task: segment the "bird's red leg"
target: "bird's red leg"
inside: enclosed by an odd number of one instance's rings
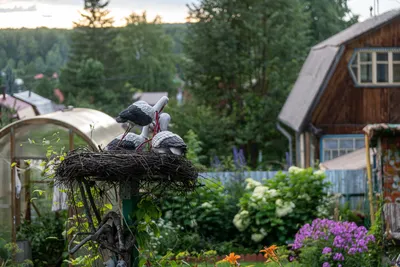
[[[141,144],[136,148],[136,151],[138,151],[142,148],[144,144],[148,143],[153,139],[149,139],[147,140]]]
[[[118,142],[117,147],[119,146],[126,136],[130,131],[132,128],[132,127],[130,124],[127,129],[123,135],[120,141]]]

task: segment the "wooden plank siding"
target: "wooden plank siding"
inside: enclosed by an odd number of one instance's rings
[[[328,85],[319,102],[311,115],[311,121],[317,128],[321,128],[324,134],[357,134],[362,133],[362,129],[366,124],[383,122],[388,123],[400,123],[400,87],[380,88],[369,88],[355,87],[354,83],[348,70],[348,63],[356,48],[377,47],[400,47],[400,19],[397,19],[379,29],[364,35],[346,45],[343,55],[338,64],[335,72],[328,83]]]

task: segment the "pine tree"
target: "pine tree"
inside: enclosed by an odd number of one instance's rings
[[[302,0],[305,4],[305,10],[310,13],[311,23],[311,34],[310,45],[314,45],[320,42],[345,29],[358,21],[358,16],[353,14],[348,6],[348,0]]]
[[[109,12],[107,8],[109,1],[97,0],[84,0],[84,11],[82,12],[80,21],[74,23],[74,28],[71,37],[71,44],[69,61],[61,74],[60,80],[63,91],[67,94],[71,94],[75,97],[79,94],[81,86],[79,78],[77,79],[79,69],[82,63],[89,59],[92,59],[98,61],[103,64],[105,73],[111,76],[114,72],[115,58],[114,50],[112,44],[116,32],[112,28],[113,18],[109,16]]]
[[[304,12],[304,4],[299,0],[266,1],[262,0],[243,0],[234,2],[230,0],[202,0],[199,5],[191,5],[190,10],[190,18],[198,23],[190,24],[185,49],[189,59],[185,73],[190,83],[190,90],[199,102],[211,106],[214,112],[221,117],[229,117],[237,127],[233,129],[224,125],[226,139],[223,144],[233,144],[243,148],[252,167],[256,166],[260,151],[269,151],[270,160],[283,157],[284,146],[279,134],[275,129],[276,117],[295,79],[305,57],[309,40],[309,33],[310,23],[308,13]],[[220,151],[224,148],[213,148]]]

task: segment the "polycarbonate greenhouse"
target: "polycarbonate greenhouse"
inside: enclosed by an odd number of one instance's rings
[[[40,216],[41,212],[51,212],[52,194],[45,194],[33,201],[36,189],[49,190],[48,181],[42,175],[41,162],[46,159],[46,154],[52,151],[57,152],[70,150],[82,145],[91,147],[94,151],[107,144],[118,135],[125,131],[113,118],[102,112],[90,109],[78,108],[68,110],[60,111],[15,122],[0,130],[0,226],[0,238],[11,241],[16,241],[16,230],[22,218],[30,219],[35,216]],[[12,166],[15,161],[15,167]]]

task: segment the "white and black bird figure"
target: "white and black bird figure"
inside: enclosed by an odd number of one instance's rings
[[[115,120],[119,123],[124,123],[128,121],[129,125],[122,137],[121,142],[125,138],[128,132],[136,125],[142,126],[146,126],[152,123],[155,118],[157,122],[157,113],[158,115],[169,101],[168,97],[164,96],[157,101],[157,102],[153,107],[144,101],[137,101],[132,104],[127,108],[121,112]]]
[[[168,129],[169,124],[171,120],[171,116],[167,113],[161,113],[159,117],[159,121],[157,126],[157,122],[153,121],[150,125],[150,130],[154,132],[156,134],[161,131],[167,131]],[[159,129],[156,129],[157,128]]]
[[[161,131],[154,136],[152,140],[152,151],[156,152],[157,153],[166,154],[185,155],[185,154],[187,150],[187,146],[184,141],[180,136],[169,131]]]
[[[148,138],[149,126],[144,126],[140,135],[138,135],[134,133],[127,133],[124,138],[124,134],[122,134],[118,136],[105,147],[105,150],[111,151],[112,150],[130,150],[134,151],[142,147],[141,145],[146,142]],[[123,137],[124,139],[122,140]]]
[[[144,126],[151,124],[155,119],[156,112],[160,113],[169,100],[167,96],[163,96],[153,107],[146,102],[141,100],[133,103],[129,107],[122,111],[120,113],[116,119],[118,123],[123,123],[128,122],[131,126],[135,125]]]

